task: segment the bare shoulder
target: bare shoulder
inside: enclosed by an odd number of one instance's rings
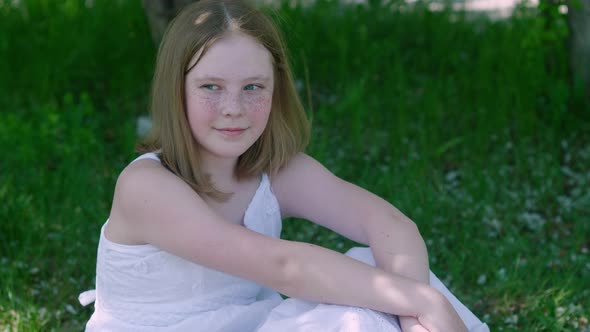
[[[174,197],[180,195],[193,195],[188,191],[183,190],[184,186],[188,186],[179,178],[164,167],[160,162],[150,159],[143,159],[129,164],[120,174],[116,183],[112,206],[107,227],[105,231],[108,238],[115,242],[123,244],[143,244],[147,242],[138,231],[138,226],[151,220],[144,215],[153,209],[162,210],[161,201],[158,197],[163,196]],[[150,202],[151,206],[147,207],[146,202]]]
[[[273,190],[281,207],[282,214],[286,217],[293,216],[299,216],[298,212],[294,210],[295,206],[292,204],[301,201],[302,196],[310,192],[310,190],[329,183],[333,181],[340,181],[333,174],[318,161],[312,157],[304,153],[299,153],[290,160],[288,164],[279,171],[273,180]]]
[[[290,181],[296,181],[302,177],[308,176],[318,172],[322,173],[325,172],[330,173],[322,164],[312,157],[304,153],[299,153],[293,157],[277,174],[275,178],[275,182],[279,185],[285,182]]]
[[[322,173],[331,174],[322,164],[310,156],[304,153],[298,153],[282,168],[279,171],[273,179],[273,190],[279,194],[288,190],[291,189],[303,180],[310,177],[321,175]]]
[[[128,201],[138,198],[137,194],[141,197],[142,193],[145,193],[145,190],[150,188],[155,189],[163,182],[175,181],[177,177],[169,171],[158,161],[150,159],[143,159],[129,164],[120,174],[116,183],[114,200],[118,201],[121,200]]]

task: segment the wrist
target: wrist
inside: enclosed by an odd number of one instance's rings
[[[417,319],[417,318],[409,316],[399,316],[399,321],[401,329],[404,332],[428,332],[428,330],[423,327]]]
[[[416,317],[419,317],[428,313],[434,311],[444,305],[447,300],[444,295],[434,288],[427,285],[423,285],[425,286],[418,290],[418,294],[422,295],[419,307],[417,309],[418,311]]]

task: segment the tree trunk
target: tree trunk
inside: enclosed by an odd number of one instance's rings
[[[149,23],[153,41],[156,46],[158,46],[169,23],[184,6],[195,1],[196,0],[142,0],[142,4]]]
[[[569,41],[570,45],[570,68],[575,85],[582,84],[586,101],[590,103],[590,0],[567,0],[568,12],[567,16],[570,33]]]

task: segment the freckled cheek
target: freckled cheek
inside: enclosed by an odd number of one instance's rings
[[[219,103],[213,100],[207,99],[200,99],[202,100],[197,100],[191,105],[189,105],[189,111],[193,116],[198,118],[202,121],[210,121],[214,119],[218,116]]]
[[[272,103],[272,96],[262,95],[264,96],[254,96],[246,99],[244,106],[246,110],[250,113],[260,115],[264,115],[270,112],[271,107]]]
[[[202,98],[196,103],[199,110],[203,112],[210,113],[214,113],[218,111],[220,106],[220,103],[219,98]]]
[[[213,100],[202,99],[198,100],[192,100],[192,104],[189,100],[187,107],[188,116],[191,126],[201,127],[203,126],[207,126],[215,120],[218,116],[219,103],[218,103]]]
[[[205,94],[197,94],[192,98],[192,103],[195,109],[201,112],[211,113],[216,112],[220,105],[220,100],[219,96],[213,96]]]

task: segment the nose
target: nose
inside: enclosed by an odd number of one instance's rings
[[[225,99],[221,110],[221,114],[226,117],[237,116],[241,115],[243,111],[243,107],[239,93],[228,93]]]

